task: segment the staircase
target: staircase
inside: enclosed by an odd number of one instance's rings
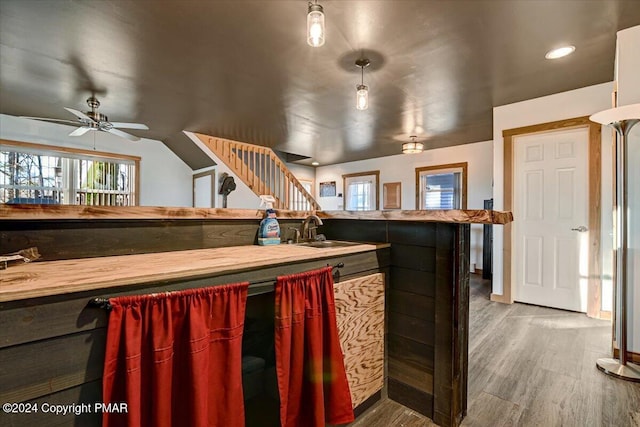
[[[197,137],[246,185],[257,195],[271,195],[277,200],[273,208],[282,209],[304,211],[320,210],[320,206],[306,190],[275,153],[270,148],[196,133]]]

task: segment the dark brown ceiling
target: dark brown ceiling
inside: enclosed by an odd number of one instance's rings
[[[371,0],[319,0],[325,9],[327,28],[326,45],[314,49],[305,43],[307,1],[235,1],[0,0],[0,113],[71,119],[63,106],[84,110],[86,97],[93,91],[102,102],[101,111],[114,121],[136,121],[148,124],[151,130],[132,134],[161,140],[195,170],[209,165],[211,161],[180,131],[190,130],[271,147],[277,150],[305,156],[325,164],[397,154],[410,134],[418,134],[429,149],[492,139],[492,107],[605,82],[614,78],[615,31],[640,24],[640,1],[498,0],[447,1]],[[361,76],[354,62],[362,53],[373,61],[363,77],[370,88],[370,108],[364,112],[355,110],[355,87]],[[555,61],[544,60],[545,51],[567,42],[578,47],[574,55]]]

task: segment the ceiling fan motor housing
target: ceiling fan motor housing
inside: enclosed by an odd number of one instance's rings
[[[87,114],[86,115],[93,119],[95,121],[108,121],[108,117],[106,115],[93,111],[89,111],[85,113]]]
[[[94,97],[92,96],[88,98],[86,102],[92,110],[99,108],[100,104],[100,102]]]

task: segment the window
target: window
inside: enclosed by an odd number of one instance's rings
[[[43,145],[9,141],[2,141],[0,148],[0,203],[24,203],[47,204],[122,206],[137,205],[137,185],[138,167],[140,158],[65,148],[60,148]]]
[[[305,190],[312,196],[314,196],[314,182],[313,180],[303,179],[298,179],[298,180]]]
[[[421,210],[434,209],[466,209],[466,186],[467,162],[454,164],[416,168],[416,198],[417,208]]]
[[[379,184],[379,171],[371,171],[362,173],[343,175],[343,186],[345,194],[344,199],[344,209],[357,211],[370,210],[379,210],[378,200]]]

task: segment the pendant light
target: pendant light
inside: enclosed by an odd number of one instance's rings
[[[419,153],[423,152],[424,148],[424,144],[420,142],[416,142],[417,136],[413,135],[411,137],[410,135],[411,141],[412,142],[403,143],[402,146],[402,153],[405,154],[412,154]]]
[[[361,84],[356,86],[356,108],[359,110],[366,110],[368,107],[368,86],[364,85],[363,80],[364,68],[370,65],[370,60],[363,58],[356,60],[356,66],[361,67]]]
[[[319,47],[325,44],[325,21],[322,5],[317,4],[317,0],[313,3],[309,2],[308,6],[307,25],[307,43],[313,47]]]

